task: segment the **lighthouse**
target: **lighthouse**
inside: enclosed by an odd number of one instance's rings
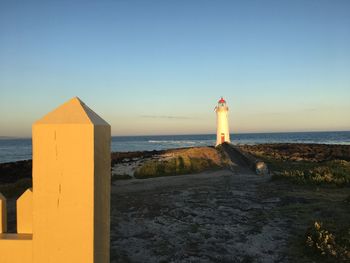
[[[230,142],[230,137],[228,121],[228,108],[225,100],[224,100],[222,96],[221,98],[218,102],[218,104],[215,108],[216,113],[217,117],[217,135],[216,146],[217,146],[225,142]]]

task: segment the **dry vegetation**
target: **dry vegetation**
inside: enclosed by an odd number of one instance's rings
[[[350,146],[342,145],[295,144],[263,144],[261,145],[247,145],[241,146],[241,149],[265,161],[268,165],[274,179],[287,179],[292,182],[305,185],[300,188],[302,197],[308,191],[315,189],[312,197],[320,196],[324,201],[329,200],[329,202],[313,202],[302,204],[293,204],[284,206],[282,212],[287,214],[293,211],[298,214],[297,220],[301,222],[309,222],[310,227],[304,230],[305,236],[299,235],[292,241],[291,246],[296,249],[295,253],[299,253],[303,250],[307,256],[317,262],[350,262],[350,196],[344,199],[336,201],[339,192],[350,193]],[[305,256],[301,253],[300,258]]]
[[[340,145],[297,144],[264,144],[260,145],[247,145],[241,146],[242,149],[263,160],[267,163],[274,178],[286,178],[298,183],[327,184],[332,184],[340,186],[350,185],[350,146]]]
[[[223,152],[212,147],[197,147],[193,148],[189,148],[170,150],[165,153],[158,159],[154,159],[146,161],[143,165],[136,169],[134,176],[137,178],[145,178],[176,175],[185,174],[195,173],[210,169],[214,169],[224,167],[228,165],[230,161]]]
[[[315,222],[313,226],[308,230],[306,238],[306,245],[318,256],[331,260],[335,260],[340,262],[344,261],[350,261],[350,228],[344,230],[340,232],[336,235],[325,228],[321,222]]]

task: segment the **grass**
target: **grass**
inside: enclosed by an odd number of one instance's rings
[[[219,168],[220,166],[210,159],[200,158],[194,158],[188,157],[178,156],[173,158],[165,160],[151,160],[146,162],[139,168],[135,172],[134,176],[140,179],[152,177],[168,176],[195,173],[210,169]]]
[[[342,160],[336,160],[319,163],[317,162],[311,162],[303,161],[299,162],[287,161],[273,160],[265,160],[273,174],[273,178],[286,178],[294,182],[298,183],[307,184],[305,183],[314,184],[331,184],[339,186],[343,186],[350,185],[350,162]]]
[[[349,252],[349,242],[350,218],[350,203],[349,190],[346,186],[341,188],[325,185],[321,186],[308,184],[298,185],[291,185],[287,180],[274,182],[277,185],[276,190],[270,193],[266,192],[267,196],[279,196],[281,199],[280,205],[268,212],[268,218],[273,219],[280,218],[285,220],[288,238],[288,258],[293,259],[297,262],[303,263],[314,262],[334,263],[337,262],[350,262],[350,259],[345,259],[339,256],[342,248],[346,248]],[[330,255],[322,254],[323,250],[328,246],[323,244],[323,248],[318,248],[316,242],[320,247],[323,239],[325,242],[325,231],[328,231],[327,235],[332,234],[336,245],[332,245],[337,252],[337,257]],[[322,221],[322,231],[316,231],[315,226],[316,221],[319,225]],[[311,237],[314,244],[309,241]]]
[[[261,159],[268,165],[269,169],[272,173],[274,179],[281,178],[285,178],[297,183],[304,184],[324,184],[340,186],[346,186],[350,185],[350,147],[342,145],[328,145],[306,144],[268,144],[262,145],[242,146],[244,150]]]
[[[135,171],[134,176],[137,178],[145,178],[176,175],[196,173],[211,169],[216,169],[229,166],[229,160],[227,156],[225,156],[224,152],[219,149],[212,147],[195,147],[191,148],[170,150],[164,155],[159,159],[155,159],[147,161],[140,167]]]

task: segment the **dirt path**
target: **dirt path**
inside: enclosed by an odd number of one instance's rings
[[[286,231],[283,227],[286,223],[279,219],[269,220],[267,215],[276,205],[280,200],[276,198],[263,198],[259,193],[258,187],[268,183],[268,178],[260,177],[250,173],[244,174],[235,174],[228,170],[209,172],[200,174],[158,178],[143,180],[118,181],[112,188],[112,201],[111,262],[238,262],[282,262],[286,255],[287,238]]]

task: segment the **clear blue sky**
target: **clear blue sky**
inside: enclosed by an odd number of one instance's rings
[[[227,99],[230,109],[230,124],[232,132],[303,131],[322,130],[350,130],[350,1],[323,0],[229,1],[181,0],[173,1],[0,1],[0,135],[31,136],[31,123],[73,96],[78,96],[88,105],[110,123],[113,135],[215,133],[215,114],[213,110],[221,94]]]

